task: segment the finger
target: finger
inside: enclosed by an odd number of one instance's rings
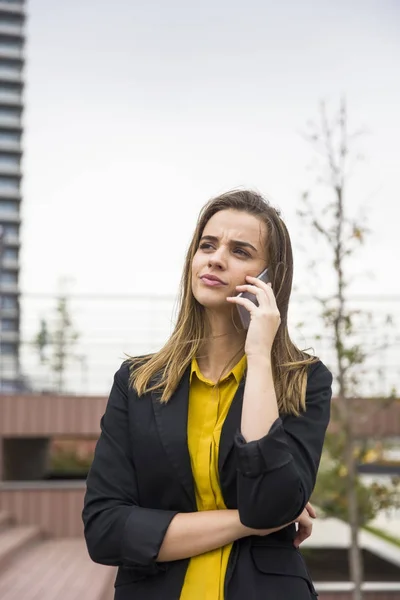
[[[267,294],[269,298],[271,306],[275,307],[278,310],[275,294],[272,288],[272,283],[268,283],[267,286]]]
[[[246,308],[249,312],[251,314],[256,310],[259,308],[250,300],[246,298],[235,296],[229,296],[225,299],[228,301],[242,306]]]
[[[309,515],[305,508],[303,512],[297,519],[298,525],[300,527],[307,527],[312,525],[312,521]]]
[[[262,288],[270,301],[271,305],[277,307],[275,295],[272,288],[272,282],[266,283],[257,278],[250,276],[246,276],[246,280],[247,280],[257,287]]]
[[[312,503],[308,502],[305,508],[307,508],[306,509],[308,513],[311,518],[316,518],[317,516],[316,512],[314,508],[311,504]]]
[[[294,543],[295,547],[297,547],[309,537],[311,536],[312,530],[312,524],[309,524],[311,525],[305,527],[301,526],[299,528],[296,536],[293,543]]]
[[[251,281],[253,285],[253,281],[255,286],[265,289],[268,287],[271,287],[271,282],[267,283],[262,280],[258,277],[250,276],[252,275],[247,275],[246,278],[247,281]]]
[[[240,292],[247,292],[253,294],[257,299],[259,305],[265,307],[269,306],[269,298],[264,289],[262,289],[250,284],[243,284],[235,287]]]

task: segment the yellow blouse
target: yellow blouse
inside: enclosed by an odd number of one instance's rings
[[[199,511],[207,510],[226,509],[219,484],[218,467],[218,454],[221,431],[230,406],[246,367],[246,356],[243,356],[229,374],[216,386],[201,374],[196,358],[192,360],[190,380],[188,419],[188,444],[194,481],[197,506]],[[224,580],[232,544],[191,558],[179,600],[223,600]]]

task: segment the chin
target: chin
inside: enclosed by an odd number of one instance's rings
[[[226,300],[226,295],[221,294],[219,297],[214,293],[201,292],[203,293],[195,293],[194,296],[198,303],[206,309],[211,310],[219,311],[229,309],[231,308]]]

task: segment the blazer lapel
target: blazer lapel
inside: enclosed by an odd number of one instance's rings
[[[187,431],[190,367],[185,372],[180,382],[177,389],[167,403],[160,403],[160,394],[156,392],[152,393],[152,400],[157,428],[166,453],[178,476],[193,506],[195,511],[196,503],[193,478],[187,440]]]
[[[226,460],[234,444],[234,436],[236,432],[240,427],[245,381],[245,376],[243,376],[233,399],[224,423],[222,428],[219,448],[218,465],[219,474],[222,471]]]

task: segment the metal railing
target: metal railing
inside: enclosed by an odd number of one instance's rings
[[[127,355],[140,355],[156,351],[163,345],[172,331],[175,315],[175,298],[171,296],[146,297],[138,296],[71,295],[68,301],[68,311],[73,331],[79,335],[76,342],[61,349],[65,354],[61,375],[54,363],[56,351],[61,347],[49,340],[41,355],[49,362],[41,362],[40,352],[35,342],[40,329],[41,320],[45,318],[49,333],[59,330],[56,311],[57,298],[51,295],[35,294],[22,294],[20,340],[18,351],[21,361],[21,375],[29,391],[59,391],[76,394],[105,394],[109,391],[114,373]],[[395,386],[400,391],[400,297],[355,297],[351,299],[353,306],[372,313],[376,323],[358,331],[358,339],[365,349],[367,356],[363,367],[359,369],[359,394],[382,396],[389,394]],[[302,349],[310,348],[335,372],[335,359],[332,334],[325,329],[319,317],[319,307],[312,299],[304,296],[293,295],[289,317],[289,328],[292,339]],[[391,315],[393,322],[388,328],[381,327],[380,323],[385,321],[386,315]]]

